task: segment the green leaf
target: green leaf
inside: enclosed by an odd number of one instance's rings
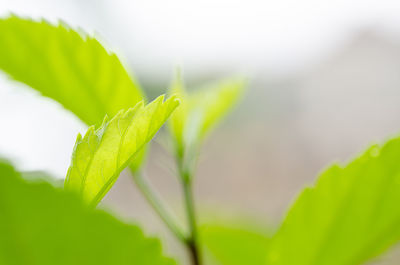
[[[176,97],[172,97],[164,102],[164,96],[161,96],[146,106],[141,103],[125,112],[121,111],[109,121],[106,118],[101,126],[97,129],[93,126],[89,128],[86,134],[83,138],[79,134],[74,149],[71,164],[65,182],[65,188],[80,193],[84,200],[95,206],[104,196],[112,186],[118,177],[121,171],[127,166],[146,143],[151,140],[156,133],[179,103]]]
[[[0,31],[2,36],[0,40],[0,69],[16,80],[24,83],[35,89],[45,96],[55,100],[71,111],[84,122],[89,125],[95,124],[99,126],[105,115],[114,116],[119,110],[131,108],[145,98],[137,82],[129,76],[117,56],[113,53],[106,50],[98,40],[80,31],[75,31],[62,22],[57,26],[52,25],[43,20],[39,22],[14,16],[5,19],[0,19]],[[146,148],[141,151],[137,156],[143,159],[136,159],[132,168],[138,171],[145,156]]]
[[[265,250],[268,246],[269,238],[268,234],[261,230],[261,229],[250,226],[236,225],[230,225],[226,224],[208,224],[203,226],[201,230],[202,241],[206,248],[218,263],[224,265],[252,265],[263,264],[265,261]]]
[[[334,165],[323,173],[314,187],[305,189],[292,207],[278,232],[274,237],[268,252],[268,265],[353,265],[360,264],[380,254],[400,239],[400,138],[394,138],[381,147],[377,145],[371,147],[363,154],[345,166]]]
[[[21,174],[17,172],[11,164],[10,162],[0,157],[0,176],[17,177],[21,176],[19,175]]]
[[[106,50],[96,39],[87,35],[81,31],[75,31],[63,23],[56,26],[44,21],[35,21],[13,16],[0,20],[0,69],[16,80],[26,84],[38,91],[43,95],[59,102],[67,109],[71,111],[88,125],[95,124],[99,125],[105,115],[114,116],[119,110],[131,108],[143,99],[143,95],[136,81],[130,77],[115,54]]]
[[[217,123],[230,111],[242,94],[245,84],[245,80],[241,79],[230,79],[219,82],[197,92],[189,94],[185,91],[182,79],[178,73],[170,89],[170,93],[178,96],[181,100],[181,105],[171,116],[169,123],[169,127],[178,149],[178,153],[182,153],[185,148],[190,148],[190,146],[198,144]]]
[[[4,162],[0,162],[0,264],[15,265],[69,265],[73,264],[80,265],[129,265],[133,264],[148,265],[175,265],[174,261],[163,256],[160,241],[145,237],[139,227],[122,223],[107,213],[102,211],[91,209],[82,203],[82,201],[73,194],[56,188],[45,182],[34,183],[23,181],[11,166]]]

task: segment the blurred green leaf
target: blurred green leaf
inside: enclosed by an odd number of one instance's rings
[[[337,165],[332,166],[322,174],[314,187],[305,189],[291,208],[279,231],[273,238],[268,254],[267,265],[353,265],[360,264],[382,253],[400,239],[400,137],[389,141],[382,147],[376,145],[369,148],[366,152],[344,167]]]
[[[265,255],[269,240],[270,240],[268,234],[261,230],[250,226],[229,225],[227,224],[222,225],[220,224],[206,224],[201,229],[202,242],[204,245],[206,250],[211,253],[212,257],[220,264],[225,265],[254,265],[263,264],[265,261]]]
[[[51,184],[55,187],[63,187],[64,181],[63,179],[60,179],[53,176],[46,172],[39,170],[37,171],[21,171],[19,172],[23,178],[25,180],[29,182],[31,181],[34,182],[40,181],[44,181]]]
[[[175,265],[174,261],[163,256],[159,240],[146,238],[139,227],[122,223],[110,215],[102,211],[90,209],[75,195],[56,188],[45,182],[34,183],[23,181],[11,166],[4,162],[0,162],[0,264],[9,265],[69,265],[73,264],[80,265],[132,264],[149,265]]]
[[[157,99],[145,106],[141,103],[125,112],[120,112],[108,122],[107,117],[101,126],[97,129],[93,126],[89,128],[83,139],[79,133],[74,149],[71,164],[65,182],[65,188],[80,193],[84,200],[95,206],[104,196],[112,186],[118,177],[121,171],[131,162],[135,155],[156,133],[179,103],[176,97],[171,97],[164,102],[164,96],[157,97]]]
[[[9,161],[5,159],[0,157],[0,176],[2,176],[7,177],[5,176],[14,177],[19,177],[20,175],[21,174],[17,172]]]
[[[180,74],[178,74],[173,83],[170,89],[170,93],[178,96],[181,100],[181,104],[171,116],[169,123],[169,127],[176,144],[179,154],[183,155],[184,150],[199,143],[214,126],[225,116],[238,100],[242,94],[246,82],[242,79],[230,79],[219,82],[208,87],[190,94],[186,93]]]
[[[138,82],[129,76],[118,58],[114,53],[107,51],[97,39],[89,36],[81,30],[75,31],[63,22],[56,26],[44,21],[34,21],[13,16],[0,20],[0,69],[16,80],[26,84],[38,91],[44,96],[51,98],[57,101],[88,125],[100,125],[106,114],[111,117],[117,114],[119,110],[133,107],[139,102],[145,99]],[[145,158],[146,148],[144,147],[138,155],[132,168],[138,170]]]
[[[57,101],[77,116],[88,125],[100,124],[105,115],[114,116],[119,110],[131,108],[144,98],[136,81],[131,78],[125,70],[117,56],[103,47],[98,40],[85,34],[81,31],[75,31],[65,24],[54,26],[45,21],[33,21],[29,19],[23,19],[15,16],[11,16],[0,20],[0,68],[15,80],[22,82],[37,90],[43,95]]]

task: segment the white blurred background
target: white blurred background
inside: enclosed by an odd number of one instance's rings
[[[400,2],[395,0],[367,1],[288,0],[272,1],[203,0],[199,1],[171,0],[167,1],[145,0],[76,0],[72,1],[50,0],[23,1],[19,0],[0,0],[0,13],[3,17],[10,13],[37,18],[43,17],[53,22],[60,19],[75,27],[80,27],[104,40],[132,70],[151,97],[162,93],[168,85],[175,66],[182,66],[189,86],[237,73],[251,76],[251,82],[246,98],[235,112],[210,138],[202,156],[196,189],[198,200],[205,205],[214,205],[262,216],[273,223],[278,221],[289,203],[301,187],[312,181],[320,170],[333,161],[344,161],[370,144],[400,132]],[[60,178],[65,175],[76,134],[85,130],[85,125],[51,100],[40,98],[32,91],[0,74],[0,154],[17,162],[20,167],[29,170],[45,170]],[[158,226],[155,218],[124,175],[106,200],[121,215],[132,216]],[[181,198],[174,179],[161,168],[170,163],[165,152],[155,145],[148,170],[158,188],[178,209]],[[391,257],[383,257],[384,261],[390,262]]]

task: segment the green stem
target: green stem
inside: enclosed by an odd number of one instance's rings
[[[200,265],[202,264],[200,251],[199,246],[198,230],[193,192],[193,179],[194,177],[192,172],[194,167],[188,165],[192,164],[187,164],[183,156],[179,155],[179,153],[176,153],[176,161],[184,195],[187,218],[189,227],[190,233],[187,243],[186,243],[190,253],[192,260],[193,265]]]
[[[171,213],[167,210],[166,206],[162,202],[162,201],[151,186],[151,185],[139,172],[135,172],[131,170],[132,175],[135,182],[137,186],[142,193],[146,199],[166,225],[171,231],[179,240],[185,244],[188,244],[189,239],[188,238],[177,223]]]
[[[185,200],[186,209],[190,231],[190,235],[189,239],[187,243],[192,259],[194,265],[201,265],[201,258],[199,250],[198,231],[196,218],[194,202],[194,198],[192,190],[192,179],[189,175],[184,177],[182,182]]]

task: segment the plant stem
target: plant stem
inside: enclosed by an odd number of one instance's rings
[[[146,199],[173,234],[182,242],[186,245],[190,241],[181,228],[177,223],[171,213],[167,210],[166,206],[162,202],[162,201],[151,186],[151,184],[145,179],[141,173],[131,170],[132,175],[135,182],[137,186],[142,193]]]
[[[188,220],[190,232],[190,236],[187,242],[188,247],[191,255],[193,264],[196,265],[201,265],[201,259],[199,251],[198,232],[195,212],[193,192],[192,191],[192,178],[189,176],[182,176],[183,181],[182,182],[185,200],[186,209]]]

